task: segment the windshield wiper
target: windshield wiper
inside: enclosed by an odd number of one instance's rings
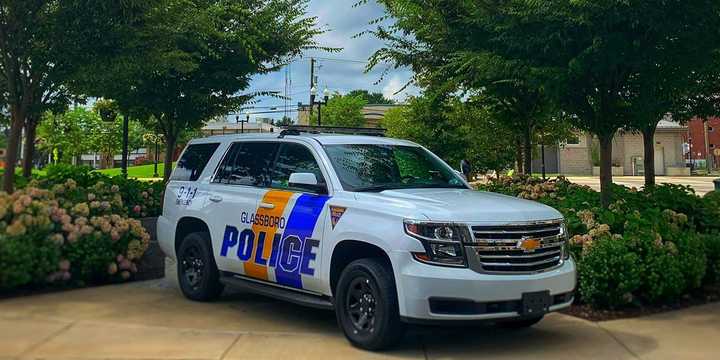
[[[387,184],[383,184],[385,185],[376,185],[372,186],[360,187],[353,190],[356,192],[378,192],[382,191],[387,190],[403,188],[397,185]]]
[[[463,189],[467,188],[463,185],[447,184],[381,184],[383,185],[378,185],[362,187],[354,189],[355,192],[378,192],[386,190],[399,189],[399,190],[406,189],[438,188],[444,188]]]

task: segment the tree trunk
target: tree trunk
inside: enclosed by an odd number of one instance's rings
[[[523,163],[523,156],[522,145],[520,141],[516,141],[516,169],[518,174],[524,174]]]
[[[606,208],[610,205],[612,196],[612,142],[613,134],[598,136],[600,144],[600,176],[601,198],[601,205]]]
[[[525,128],[523,149],[524,153],[523,155],[524,165],[524,172],[528,175],[532,175],[532,140],[531,135],[532,131],[529,126]]]
[[[644,171],[645,187],[651,186],[655,185],[655,169],[654,144],[655,146],[654,136],[656,131],[657,123],[653,123],[655,124],[649,125],[642,129],[643,140],[644,150]]]
[[[24,116],[14,105],[11,109],[11,122],[9,138],[7,142],[8,146],[6,151],[5,164],[5,171],[3,177],[3,189],[8,193],[12,193],[14,190],[14,182],[15,168],[17,164],[18,156],[19,144],[24,121]]]
[[[172,168],[172,163],[176,145],[177,139],[175,136],[169,136],[168,137],[166,133],[166,149],[165,153],[164,162],[163,181],[166,182],[169,180],[171,174]]]
[[[22,174],[24,178],[30,179],[32,175],[33,163],[34,156],[35,152],[36,131],[38,123],[38,117],[34,116],[29,116],[25,125],[25,134],[24,155],[22,165]]]

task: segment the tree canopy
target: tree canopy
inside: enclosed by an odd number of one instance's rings
[[[363,98],[368,104],[379,104],[390,105],[396,102],[385,97],[382,93],[376,92],[370,92],[367,90],[361,89],[357,89],[349,92],[347,95],[354,96],[359,96]]]
[[[631,124],[631,117],[639,112],[634,101],[638,95],[633,92],[637,79],[649,79],[659,65],[663,74],[678,68],[696,71],[703,69],[696,63],[716,57],[720,3],[710,0],[682,0],[650,1],[590,0],[537,1],[523,0],[450,0],[439,2],[415,0],[381,0],[394,22],[389,28],[379,27],[372,32],[388,44],[371,58],[371,65],[389,61],[397,66],[410,66],[416,74],[415,81],[421,85],[450,90],[483,90],[495,93],[491,86],[501,83],[520,81],[528,89],[541,91],[577,128],[591,132],[598,137],[601,145],[601,188],[603,204],[607,205],[611,199],[611,176],[612,139],[617,130]],[[689,60],[683,63],[681,53]]]
[[[178,138],[185,131],[197,129],[208,119],[237,109],[257,94],[243,92],[249,87],[252,76],[273,71],[300,54],[303,49],[318,48],[314,38],[323,32],[316,24],[316,19],[305,15],[307,0],[253,0],[241,2],[226,0],[162,0],[154,3],[146,15],[135,24],[133,31],[125,33],[123,45],[111,56],[102,56],[84,71],[85,76],[76,84],[82,92],[115,100],[122,111],[140,119],[155,118],[166,140],[165,179],[170,175],[172,157]]]
[[[321,108],[322,113],[321,118],[322,125],[332,126],[353,127],[363,127],[365,124],[365,119],[361,109],[368,103],[362,95],[343,95],[336,93],[329,99],[327,104]],[[315,121],[317,121],[317,114],[314,113]]]

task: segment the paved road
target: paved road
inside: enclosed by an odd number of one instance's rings
[[[185,300],[170,281],[163,280],[86,289],[0,301],[0,359],[40,358],[47,359],[383,359],[717,359],[717,342],[720,338],[720,303],[638,319],[594,323],[559,314],[551,314],[535,328],[518,331],[501,331],[491,327],[465,328],[412,328],[398,349],[381,353],[365,352],[351,347],[337,329],[333,313],[305,308],[253,295],[240,293],[227,294],[217,303],[198,303]]]
[[[660,176],[656,177],[656,183],[665,183],[689,185],[695,190],[698,195],[702,195],[713,190],[714,186],[713,181],[716,177],[695,176],[691,177],[675,177]],[[633,186],[639,188],[643,187],[645,178],[636,176],[614,176],[613,179],[615,183],[631,187]],[[583,185],[589,186],[596,190],[600,190],[599,177],[587,176],[569,176],[567,180]]]

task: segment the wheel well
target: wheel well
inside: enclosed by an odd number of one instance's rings
[[[175,250],[177,254],[181,241],[189,234],[195,232],[205,232],[209,234],[209,229],[206,223],[198,218],[190,217],[184,217],[179,220],[177,225],[175,235]]]
[[[353,261],[364,258],[380,258],[391,267],[391,262],[386,252],[379,247],[375,245],[360,241],[352,240],[343,240],[334,249],[331,260],[330,275],[330,282],[331,290],[335,295],[335,288],[339,279],[340,275],[345,267]]]

